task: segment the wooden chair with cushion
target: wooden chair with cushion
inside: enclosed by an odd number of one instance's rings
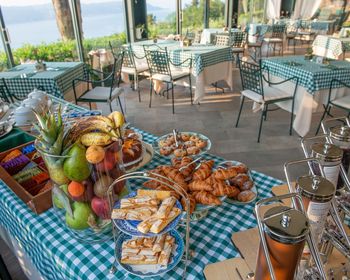
[[[189,58],[179,63],[175,63],[170,59],[166,48],[162,48],[157,45],[144,45],[145,53],[151,76],[150,77],[150,98],[149,107],[151,107],[152,99],[153,85],[153,81],[156,80],[167,84],[167,92],[171,89],[172,101],[172,113],[175,114],[174,97],[174,85],[176,81],[187,78],[189,82],[190,96],[191,100],[191,104],[193,104],[192,95],[191,73],[192,67],[192,60],[193,59]]]
[[[293,77],[276,83],[272,83],[269,78],[267,80],[262,72],[260,64],[255,64],[247,62],[243,62],[240,59],[239,64],[242,86],[240,107],[236,123],[236,127],[238,127],[239,121],[245,98],[247,98],[259,104],[262,108],[260,123],[257,142],[260,143],[260,138],[262,127],[263,117],[266,120],[269,105],[279,102],[288,100],[292,100],[291,114],[290,127],[289,133],[292,134],[292,128],[293,120],[295,95],[298,83],[298,77]],[[278,85],[293,80],[295,81],[295,86],[294,91],[285,92],[270,85]],[[263,82],[267,83],[266,87]]]
[[[332,96],[332,90],[336,88],[339,88],[339,86],[349,88],[350,90],[350,84],[348,84],[338,79],[332,79],[328,94],[327,105],[326,103],[325,109],[320,121],[316,132],[317,135],[319,131],[321,126],[321,122],[322,122],[326,115],[331,115],[331,108],[333,107],[337,107],[344,110],[349,114],[350,114],[350,94],[347,94],[343,96],[338,98],[334,98],[334,96]]]
[[[263,39],[264,42],[267,43],[267,55],[266,55],[268,58],[270,47],[272,47],[273,53],[274,56],[278,45],[280,47],[279,52],[283,57],[283,43],[286,26],[285,24],[273,24],[271,28],[272,35],[269,37]]]
[[[112,106],[112,101],[116,99],[119,103],[120,108],[123,114],[124,114],[123,108],[121,103],[120,96],[124,91],[122,87],[121,89],[119,86],[121,78],[121,72],[123,60],[124,53],[121,51],[118,56],[114,61],[111,72],[107,73],[93,69],[88,70],[89,77],[86,79],[73,79],[73,89],[76,105],[79,102],[85,102],[89,104],[91,110],[91,103],[108,103],[110,108],[111,113],[113,111]],[[86,83],[86,89],[80,97],[78,97],[76,88],[78,83]],[[94,77],[102,77],[101,79]]]

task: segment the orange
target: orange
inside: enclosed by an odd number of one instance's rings
[[[71,182],[68,186],[68,193],[73,197],[77,197],[81,196],[85,192],[85,188],[83,184],[79,183],[80,182],[71,181]]]

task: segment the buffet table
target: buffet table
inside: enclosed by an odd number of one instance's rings
[[[282,80],[295,76],[299,78],[299,82],[295,99],[295,118],[293,127],[300,136],[304,136],[309,132],[311,124],[312,113],[318,110],[323,110],[322,104],[326,104],[329,90],[332,79],[338,79],[346,83],[350,83],[350,63],[346,61],[331,61],[330,66],[316,63],[311,61],[306,61],[303,56],[287,56],[285,57],[275,57],[262,60],[262,67],[267,67],[270,71],[272,82],[276,82]],[[294,91],[294,81],[288,82],[278,86],[283,90],[287,90]],[[338,97],[343,96],[348,89],[343,87],[333,90],[334,97]],[[278,104],[278,105],[289,112],[291,109],[291,101],[285,101]]]
[[[179,42],[177,41],[160,41],[156,44],[165,49],[166,46],[170,59],[175,63],[180,63],[188,58],[192,58],[192,84],[195,89],[194,102],[197,103],[203,99],[205,95],[205,86],[216,82],[220,80],[225,80],[231,89],[233,84],[232,67],[233,69],[232,60],[232,52],[230,47],[195,45],[188,47],[180,47]],[[154,45],[153,41],[144,41],[131,44],[131,47],[138,57],[144,57],[144,45]],[[188,86],[188,80],[180,80],[175,83]],[[189,68],[188,64],[184,63],[183,67]],[[139,61],[140,65],[146,61]],[[155,90],[159,91],[159,88]]]
[[[72,88],[72,80],[79,78],[84,78],[85,68],[83,62],[46,62],[47,71],[37,72],[34,64],[22,64],[8,70],[0,73],[0,79],[4,78],[7,85],[11,93],[15,94],[18,98],[24,98],[35,88],[40,88],[53,95],[60,98],[64,97],[65,92]]]
[[[70,236],[68,230],[60,225],[53,208],[40,215],[33,214],[25,204],[0,180],[0,229],[3,228],[10,237],[12,243],[16,243],[15,250],[21,257],[24,270],[30,279],[40,279],[34,275],[40,275],[45,279],[106,279],[114,259],[114,250],[112,240],[101,244],[83,244],[78,242]],[[234,257],[239,254],[231,242],[232,233],[247,229],[256,226],[255,218],[253,213],[254,203],[243,205],[233,205],[224,201],[223,205],[211,209],[207,217],[191,224],[190,249],[194,251],[194,255],[188,266],[186,279],[204,279],[203,272],[204,267],[208,264]],[[257,172],[252,171],[252,175],[258,190],[258,194],[260,198],[271,196],[271,187],[282,184],[281,181]],[[180,279],[183,271],[183,266],[179,264],[175,269],[158,279]],[[169,164],[169,160],[156,155],[144,169],[151,169],[163,164]],[[118,266],[115,275],[107,278],[114,279],[140,279],[126,273],[122,268]],[[157,137],[144,131],[136,130],[143,135],[143,140],[148,143],[152,143]],[[222,162],[223,159],[213,155],[207,154],[204,159],[213,159],[217,163]],[[180,227],[180,232],[184,235],[184,228]]]

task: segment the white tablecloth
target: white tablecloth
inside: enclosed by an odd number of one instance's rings
[[[321,104],[327,104],[328,94],[329,90],[327,89],[318,91],[313,95],[307,92],[306,88],[298,85],[295,100],[295,106],[294,111],[295,117],[293,125],[294,130],[301,136],[303,137],[310,131],[312,118],[312,114],[315,112],[323,112],[324,108]],[[350,94],[350,89],[342,87],[342,88],[332,89],[332,97],[337,98],[343,96],[345,93]],[[288,91],[293,92],[296,84],[291,82],[287,82],[280,85],[274,86],[284,91]],[[285,101],[277,104],[281,108],[290,112],[291,110],[292,101]],[[271,82],[277,82],[283,80],[283,79],[271,75]]]
[[[208,28],[203,30],[201,34],[201,39],[200,43],[203,44],[208,44],[212,43],[212,35],[213,37],[216,33],[220,34],[218,33],[224,34],[228,34],[228,31],[224,31],[223,28]]]
[[[340,39],[333,37],[325,35],[317,35],[312,45],[313,53],[314,54],[318,56],[320,56],[332,59],[338,59],[339,57],[343,52],[342,42]]]

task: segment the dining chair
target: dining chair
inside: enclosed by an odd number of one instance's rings
[[[124,115],[122,104],[120,99],[120,95],[125,91],[121,88],[119,86],[121,79],[121,71],[124,53],[123,51],[120,51],[118,58],[114,58],[114,62],[110,73],[106,73],[95,69],[88,69],[88,77],[85,79],[78,78],[73,80],[73,91],[76,105],[79,102],[84,102],[88,103],[91,110],[91,103],[108,103],[111,112],[113,111],[112,106],[112,101],[116,99],[119,103],[120,109]],[[77,87],[78,83],[86,83],[86,89],[81,96],[77,97]],[[95,77],[102,77],[100,79]]]
[[[218,33],[215,37],[215,45],[218,46],[230,46],[230,37],[227,35],[218,35]]]
[[[151,108],[152,101],[153,83],[154,80],[161,82],[166,83],[167,87],[167,94],[171,89],[172,101],[172,113],[175,114],[174,97],[174,84],[175,82],[188,77],[190,92],[191,104],[193,104],[192,89],[191,79],[192,65],[192,58],[188,58],[179,63],[176,63],[171,60],[168,53],[167,48],[162,48],[157,45],[144,45],[144,49],[146,57],[150,72],[150,98],[149,107]]]
[[[281,53],[283,57],[283,43],[286,25],[284,24],[274,24],[273,26],[272,24],[271,30],[272,34],[271,37],[265,38],[263,40],[266,44],[267,42],[267,52],[266,56],[268,57],[270,48],[272,45],[273,55],[275,55],[276,49],[277,46],[281,46],[280,47],[279,53]]]
[[[202,31],[198,31],[195,33],[195,37],[194,38],[193,43],[198,44],[202,41],[201,40]]]
[[[246,32],[246,44],[249,55],[252,59],[256,62],[262,58],[262,47],[264,36],[259,29],[255,34],[251,34],[251,36],[255,38],[254,42],[250,41],[249,38],[249,34],[250,33]]]
[[[331,109],[333,107],[337,107],[346,111],[350,114],[350,94],[345,94],[344,96],[337,98],[333,98],[332,100],[332,90],[336,88],[339,88],[339,86],[345,87],[350,89],[350,84],[344,82],[338,79],[333,79],[331,82],[328,94],[327,104],[326,104],[324,112],[320,120],[319,124],[317,128],[316,135],[317,135],[320,129],[321,125],[322,122],[326,115],[330,115]]]
[[[231,32],[230,43],[232,49],[233,57],[235,57],[236,61],[236,65],[238,66],[240,55],[244,55],[246,39],[246,33],[242,31]]]
[[[287,50],[289,50],[290,43],[292,40],[293,44],[293,54],[295,54],[295,40],[297,33],[297,27],[295,23],[288,23],[286,26],[286,35],[285,33],[286,38]]]
[[[262,111],[261,115],[257,142],[259,143],[261,134],[262,126],[263,119],[267,119],[268,106],[275,103],[288,100],[292,100],[291,113],[290,125],[289,134],[292,135],[292,129],[294,109],[295,96],[298,84],[298,78],[294,76],[285,80],[278,82],[271,82],[269,73],[268,68],[265,68],[268,74],[268,79],[263,75],[260,63],[258,64],[246,62],[239,60],[239,66],[242,86],[240,107],[236,123],[236,127],[238,127],[239,121],[245,98],[247,98],[257,103],[262,107]],[[294,91],[288,91],[290,92],[283,91],[275,87],[270,87],[273,85],[278,85],[293,80],[295,81],[295,86]],[[263,85],[265,81],[266,85]]]
[[[137,90],[138,92],[139,102],[141,102],[141,96],[139,84],[140,79],[144,78],[145,77],[149,77],[150,75],[148,71],[149,70],[145,55],[143,56],[137,56],[133,50],[132,49],[131,45],[127,46],[126,45],[123,49],[124,54],[123,59],[123,63],[121,72],[124,74],[133,76],[133,82],[131,82],[131,86],[133,90]],[[112,42],[109,42],[111,51],[114,57],[117,58],[118,54],[116,53],[111,43]],[[120,52],[122,50],[119,50],[119,54]],[[137,62],[135,61],[139,62],[141,63],[135,63]]]

